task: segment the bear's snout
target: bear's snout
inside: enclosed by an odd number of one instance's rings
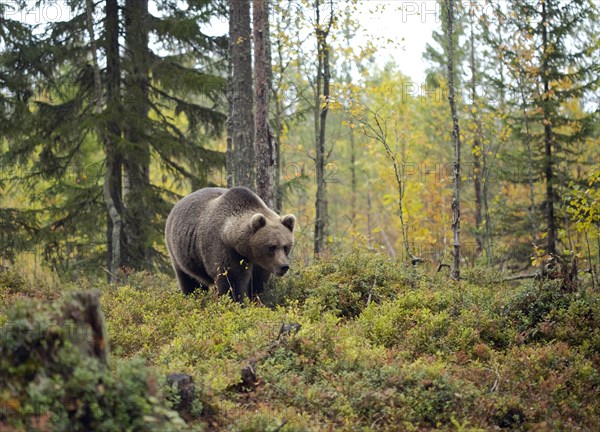
[[[275,273],[279,276],[282,276],[286,274],[290,267],[288,264],[283,264],[285,265],[280,266],[277,272]]]

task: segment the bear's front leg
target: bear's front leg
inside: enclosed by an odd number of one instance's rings
[[[257,265],[253,265],[252,277],[250,283],[250,291],[249,296],[253,299],[262,294],[270,279],[271,275],[268,271]]]
[[[219,294],[222,295],[228,294],[237,302],[242,302],[244,298],[248,296],[248,289],[252,273],[252,269],[251,265],[243,263],[239,265],[236,265],[220,272],[215,279],[215,283],[218,289]]]
[[[204,289],[208,289],[194,278],[186,273],[182,270],[178,268],[174,268],[180,289],[184,295],[188,295],[194,292],[197,288],[201,287]]]

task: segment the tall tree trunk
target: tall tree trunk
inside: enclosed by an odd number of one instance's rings
[[[275,129],[273,146],[274,145],[276,157],[275,158],[275,174],[274,179],[275,199],[274,210],[278,213],[282,212],[283,202],[283,186],[281,182],[283,160],[281,150],[281,142],[283,126],[283,109],[282,102],[278,94],[273,93],[276,98],[275,105],[275,112],[274,125]]]
[[[544,101],[543,105],[544,143],[545,150],[544,169],[546,180],[546,207],[547,229],[547,252],[551,254],[556,254],[556,224],[554,212],[554,202],[555,198],[553,188],[554,178],[553,159],[553,139],[549,108],[550,93],[549,84],[549,70],[548,59],[549,54],[547,4],[545,0],[542,4],[542,68],[541,72],[543,84],[544,93],[542,97]]]
[[[352,193],[351,200],[351,219],[353,226],[356,222],[357,192],[357,184],[356,161],[356,150],[354,130],[351,129],[350,134],[350,149],[351,153],[350,158],[351,180],[351,189]]]
[[[89,34],[92,57],[94,82],[95,97],[95,111],[97,114],[101,114],[103,105],[102,100],[102,85],[98,59],[97,48],[95,36],[93,16],[94,10],[93,0],[86,0],[86,26]]]
[[[274,103],[273,104],[275,111],[273,122],[274,130],[274,146],[276,155],[275,162],[275,175],[274,179],[275,199],[274,209],[277,213],[281,213],[283,202],[283,186],[281,181],[282,175],[283,158],[281,152],[281,142],[283,134],[283,119],[284,113],[283,98],[272,78],[271,83],[271,90]],[[284,73],[285,67],[283,59],[283,42],[276,38],[275,40],[277,53],[278,69],[280,76]],[[277,26],[278,32],[281,28],[281,23],[279,21]]]
[[[232,12],[230,7],[229,24],[228,54],[227,63],[227,81],[226,96],[228,104],[228,113],[226,121],[226,184],[227,188],[233,187],[234,164],[233,139],[233,101],[234,97],[233,74],[233,61],[234,43],[233,36],[235,25],[231,14]]]
[[[536,214],[535,193],[534,163],[533,152],[531,146],[531,134],[529,124],[529,114],[527,110],[527,102],[522,83],[520,87],[522,109],[525,129],[525,140],[524,140],[528,158],[527,171],[529,190],[529,200],[530,202],[528,210],[528,216],[530,223],[530,231],[532,238],[533,243],[537,243],[537,233],[539,228]]]
[[[274,92],[272,93],[276,99],[274,104],[275,108],[274,128],[275,128],[273,140],[273,145],[275,149],[275,156],[274,192],[275,196],[274,210],[278,213],[282,212],[283,202],[283,186],[281,182],[283,159],[281,151],[281,142],[283,127],[283,105],[280,96]]]
[[[350,218],[352,227],[356,223],[357,193],[356,153],[356,146],[354,129],[350,128],[350,162],[351,184],[351,213]],[[352,83],[351,68],[351,62],[345,62],[342,66],[342,70],[344,71],[344,75],[345,84],[349,85]],[[346,44],[346,48],[349,52],[352,48],[351,41],[353,35],[351,28],[344,28],[344,33]],[[349,96],[351,99],[351,91],[349,91]]]
[[[326,123],[328,112],[330,89],[330,71],[329,46],[327,40],[333,19],[333,4],[330,0],[330,19],[325,27],[320,21],[320,1],[315,2],[316,18],[315,30],[317,41],[317,50],[318,64],[315,94],[315,141],[316,149],[315,168],[317,187],[315,206],[316,214],[314,237],[314,255],[321,253],[324,249],[328,226],[328,217],[325,172],[326,161],[325,142]]]
[[[373,230],[372,225],[372,197],[371,199],[372,193],[371,182],[370,178],[367,178],[367,184],[368,188],[367,193],[367,232],[368,246],[368,250],[373,251],[373,241],[372,234]]]
[[[122,163],[118,148],[118,141],[120,137],[120,128],[118,122],[120,115],[120,67],[119,44],[119,9],[118,0],[106,0],[105,16],[106,70],[107,108],[108,118],[104,139],[106,158],[106,170],[103,188],[108,217],[107,228],[109,282],[116,282],[116,274],[122,265],[123,233],[122,175]]]
[[[447,66],[448,74],[449,102],[453,125],[452,134],[452,138],[454,150],[454,158],[453,169],[454,183],[452,201],[452,220],[453,242],[453,265],[451,277],[455,280],[460,280],[460,254],[461,250],[460,237],[460,132],[455,100],[454,75],[454,58],[453,35],[454,13],[454,0],[447,0],[447,28],[448,62]]]
[[[149,177],[150,155],[148,139],[144,132],[149,110],[148,90],[149,84],[150,53],[148,46],[149,24],[148,0],[127,0],[124,7],[125,27],[125,42],[129,65],[129,69],[126,79],[125,109],[134,115],[134,120],[125,126],[126,149],[124,153],[124,178],[123,199],[125,207],[125,237],[126,243],[124,265],[134,269],[149,268],[149,222],[148,217],[150,185]]]
[[[114,129],[115,123],[110,120],[105,126],[101,121],[98,126],[98,133],[104,144],[106,153],[106,169],[103,187],[104,199],[107,211],[107,246],[108,252],[107,256],[108,278],[109,283],[116,282],[116,275],[121,264],[122,227],[120,197],[121,171],[114,169],[117,161]],[[116,0],[110,0],[106,2],[105,19],[105,24],[107,68],[106,80],[107,92],[107,107],[109,117],[112,117],[110,109],[114,109],[115,101],[118,106],[119,90],[119,72],[118,35],[118,6]],[[101,115],[103,108],[103,90],[100,70],[98,62],[97,48],[95,39],[93,15],[94,9],[92,0],[86,0],[86,18],[91,47],[94,72],[94,81],[96,97],[96,112]]]
[[[228,131],[231,141],[228,154],[230,159],[227,165],[233,169],[233,186],[244,186],[254,189],[256,182],[256,158],[254,142],[254,112],[251,43],[250,0],[229,0],[229,26],[230,50],[229,54],[230,68],[230,95],[229,110],[230,124]]]
[[[473,11],[471,11],[470,20],[470,59],[471,81],[471,91],[473,110],[473,121],[476,128],[473,139],[472,147],[473,167],[473,178],[475,201],[475,234],[477,245],[477,255],[479,255],[484,247],[482,228],[483,219],[482,214],[482,161],[482,129],[481,122],[479,118],[479,110],[477,104],[478,99],[476,85],[477,87],[477,66],[475,60],[475,40],[473,20]]]
[[[275,192],[274,188],[277,154],[269,124],[269,93],[272,77],[270,48],[269,15],[269,0],[253,0],[254,63],[255,79],[255,104],[256,108],[255,123],[255,142],[257,159],[256,164],[256,173],[257,193],[270,208],[275,207]]]

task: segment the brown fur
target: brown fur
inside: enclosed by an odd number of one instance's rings
[[[235,187],[231,189],[215,188],[204,188],[185,197],[175,205],[167,219],[165,233],[165,238],[170,257],[182,292],[188,295],[198,287],[205,289],[214,282],[217,286],[220,294],[230,293],[237,302],[247,295],[255,296],[262,292],[272,273],[282,276],[289,268],[288,256],[294,241],[293,232],[296,218],[292,215],[280,216],[268,208],[260,198],[247,188]]]

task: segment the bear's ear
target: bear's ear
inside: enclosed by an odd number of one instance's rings
[[[251,224],[253,231],[254,232],[259,231],[258,230],[266,225],[266,218],[263,214],[257,213],[252,216],[251,220]]]
[[[293,233],[296,221],[296,217],[292,214],[288,214],[288,215],[282,217],[281,220],[284,226],[286,226]]]

